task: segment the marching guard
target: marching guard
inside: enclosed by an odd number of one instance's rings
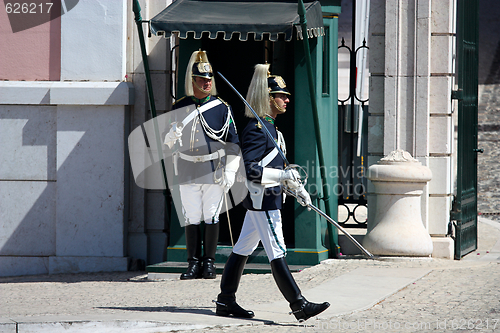
[[[204,50],[192,53],[185,76],[185,96],[173,104],[173,109],[186,109],[185,117],[173,123],[165,138],[165,143],[173,152],[174,169],[177,174],[183,214],[185,219],[185,231],[188,267],[187,271],[180,276],[181,280],[200,278],[216,279],[215,258],[219,233],[219,217],[224,197],[224,192],[228,192],[235,180],[235,174],[240,163],[239,142],[230,106],[216,95],[216,90],[212,67]],[[204,254],[202,258],[202,240],[200,224],[205,221],[203,243]]]
[[[247,211],[239,238],[225,266],[220,285],[221,290],[216,302],[216,315],[249,318],[255,317],[253,311],[245,310],[236,303],[236,292],[248,257],[257,247],[261,240],[268,257],[276,284],[287,301],[297,320],[304,321],[320,313],[330,307],[328,302],[319,304],[308,302],[303,296],[293,277],[285,260],[286,248],[283,235],[280,209],[284,201],[283,184],[297,192],[300,205],[306,206],[311,203],[310,196],[301,183],[299,173],[294,169],[285,169],[285,162],[268,135],[264,131],[261,124],[247,107],[245,115],[252,118],[242,133],[241,144],[249,192],[243,203]],[[247,101],[261,119],[283,152],[286,151],[284,139],[274,123],[277,116],[286,112],[290,94],[282,77],[269,74],[269,64],[255,65],[255,71],[247,95]]]

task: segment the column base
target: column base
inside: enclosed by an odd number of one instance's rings
[[[448,259],[453,260],[454,258],[454,241],[452,238],[448,237],[431,237],[433,244],[433,249],[432,256],[433,258],[444,259]]]

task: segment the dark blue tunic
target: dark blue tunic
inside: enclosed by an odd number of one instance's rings
[[[185,125],[182,134],[182,148],[177,144],[179,152],[192,156],[197,156],[210,154],[215,152],[220,149],[225,149],[226,155],[239,155],[239,141],[234,122],[230,123],[227,133],[220,139],[228,144],[225,145],[211,138],[206,134],[198,120],[197,116],[192,121]],[[178,179],[178,184],[187,184],[191,183],[200,184],[214,184],[214,173],[219,163],[218,159],[205,162],[200,162],[196,163],[178,158],[178,168],[179,172]],[[217,131],[221,129],[230,115],[231,111],[230,106],[221,100],[222,103],[202,113],[202,115],[210,128]],[[189,106],[194,104],[198,107],[219,98],[211,96],[207,99],[202,101],[189,97],[185,97],[177,101],[173,106],[173,110]],[[220,162],[225,166],[225,156]],[[193,129],[193,121],[198,122]],[[192,112],[190,110],[185,116]],[[178,122],[184,119],[177,119]]]
[[[257,164],[276,147],[275,146],[264,130],[259,127],[257,119],[250,120],[242,134],[241,143],[242,150],[245,166],[247,179],[260,185],[262,177],[263,168]],[[274,210],[282,208],[283,199],[281,186],[265,188],[265,190],[261,209],[254,208],[249,193],[243,202],[243,206],[247,209],[252,210]],[[279,153],[266,167],[284,170],[285,162]],[[264,120],[263,123],[277,142],[278,137],[277,130],[274,124]]]

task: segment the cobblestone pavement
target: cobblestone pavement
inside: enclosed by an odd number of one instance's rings
[[[480,266],[468,267],[462,265],[435,270],[423,278],[394,295],[381,302],[372,308],[349,315],[331,318],[327,321],[313,320],[304,325],[298,324],[285,326],[277,324],[250,327],[246,326],[231,328],[213,328],[210,332],[356,332],[421,332],[436,331],[441,332],[448,331],[458,332],[463,331],[500,332],[500,293],[498,287],[500,283],[500,263],[489,263]]]
[[[331,277],[356,268],[374,265],[384,267],[419,267],[423,266],[437,267],[431,273],[370,309],[343,316],[331,318],[327,321],[311,320],[303,324],[260,323],[254,326],[217,327],[190,332],[305,332],[310,331],[361,332],[384,332],[469,331],[473,328],[482,332],[500,332],[500,263],[437,261],[430,263],[407,262],[401,263],[360,262],[346,261],[335,264],[320,265],[304,274],[296,274],[297,281],[302,288],[317,284],[315,277],[327,276]],[[72,281],[66,277],[58,282],[24,282],[22,303],[12,297],[12,293],[7,289],[17,289],[5,281],[1,284],[3,297],[8,301],[3,302],[2,316],[11,317],[29,312],[32,316],[54,314],[114,314],[128,310],[132,319],[135,312],[146,311],[164,312],[197,310],[206,315],[213,314],[214,308],[206,294],[218,294],[219,279],[212,281],[203,280],[184,282],[180,286],[178,280],[155,282],[148,282],[136,273],[115,273],[111,274],[88,274]],[[281,299],[269,275],[244,275],[238,296],[245,304],[267,302]],[[69,306],[61,309],[61,302]]]
[[[480,223],[478,227],[479,239],[478,250],[470,254],[460,261],[448,260],[416,261],[390,262],[361,260],[333,261],[328,265],[318,265],[307,274],[299,273],[297,280],[301,287],[307,284],[308,279],[313,279],[318,275],[340,274],[352,269],[371,266],[400,268],[405,267],[428,267],[433,269],[429,274],[395,294],[382,301],[370,309],[332,318],[327,321],[311,320],[303,324],[286,325],[274,324],[259,326],[250,326],[215,328],[208,332],[381,332],[427,332],[431,331],[442,332],[466,332],[470,331],[487,332],[500,332],[500,262],[488,262],[476,261],[474,257],[484,255],[498,240],[499,230]]]
[[[478,154],[478,212],[489,219],[500,221],[500,168],[499,164],[500,158],[500,85],[482,85],[479,90],[480,94],[478,109],[478,147],[484,149],[484,154]]]
[[[304,324],[297,323],[285,324],[256,321],[256,325],[226,326],[217,326],[189,332],[306,332],[311,331],[330,332],[385,332],[470,331],[472,327],[479,331],[490,332],[500,331],[500,262],[481,261],[482,256],[500,240],[500,229],[484,223],[479,223],[479,249],[460,261],[435,259],[390,261],[356,259],[342,260],[328,260],[323,263],[293,274],[302,290],[308,290],[334,278],[360,268],[432,268],[430,273],[372,307],[366,310],[322,320],[311,319]],[[213,280],[178,281],[178,277],[157,281],[147,280],[144,272],[124,272],[119,273],[71,274],[43,276],[0,278],[0,318],[24,318],[54,315],[125,315],[131,319],[140,317],[144,313],[195,313],[211,316],[215,314],[212,301],[219,292],[220,276]],[[250,309],[256,304],[272,303],[283,299],[275,284],[271,274],[249,274],[243,276],[237,295],[239,302]]]

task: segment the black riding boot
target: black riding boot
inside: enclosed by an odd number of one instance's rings
[[[204,237],[204,244],[203,273],[203,278],[208,279],[216,279],[216,268],[214,264],[219,234],[219,223],[215,223],[213,224],[205,224]]]
[[[188,258],[188,268],[186,272],[181,274],[180,279],[184,280],[200,278],[201,276],[201,264],[200,260],[201,256],[201,236],[200,225],[186,225],[185,230],[186,246]]]
[[[308,302],[301,294],[301,292],[294,279],[284,258],[279,258],[271,261],[271,265],[272,273],[278,287],[285,298],[289,303],[292,311],[299,323],[317,315],[327,309],[331,305],[327,302],[319,304]]]
[[[232,252],[226,263],[221,280],[221,292],[218,296],[216,304],[216,314],[220,316],[229,316],[231,315],[235,317],[246,318],[250,318],[254,317],[253,311],[246,310],[242,308],[237,304],[235,295],[244,269],[245,264],[248,258],[247,256],[243,256],[233,253]]]

